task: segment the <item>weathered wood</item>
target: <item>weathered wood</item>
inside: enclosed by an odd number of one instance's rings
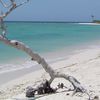
[[[50,85],[54,79],[57,78],[63,78],[69,81],[73,86],[75,91],[74,92],[74,93],[78,92],[87,93],[87,92],[84,88],[76,78],[67,74],[64,74],[60,72],[59,73],[52,69],[52,67],[48,64],[44,58],[43,58],[38,54],[32,51],[31,48],[30,48],[25,44],[19,41],[15,40],[10,40],[5,37],[6,36],[0,35],[0,41],[1,41],[6,44],[22,51],[27,53],[32,59],[32,60],[38,62],[36,63],[41,64],[44,69],[50,76],[50,81],[49,79]],[[11,1],[11,5],[9,10],[6,12],[1,15],[3,16],[0,16],[1,23],[0,23],[2,27],[1,27],[4,32],[6,28],[4,27],[3,23],[3,19],[9,14],[16,8],[24,4],[25,3],[26,3],[30,0],[26,0],[28,1],[22,3],[18,5],[16,3],[14,0],[9,0]],[[7,5],[6,5],[1,1],[3,0],[0,0],[4,7],[7,7]]]
[[[0,0],[0,3],[6,8],[8,8],[8,11],[4,13],[2,13],[1,17],[4,18],[8,16],[12,11],[20,6],[21,6],[26,3],[30,1],[29,0],[25,0],[27,1],[21,3],[17,5],[15,1],[16,0],[10,0],[11,4],[12,5],[7,5],[2,1],[4,0]]]
[[[81,85],[79,81],[77,81],[77,79],[72,76],[71,76],[67,74],[59,73],[53,70],[51,66],[49,65],[48,64],[45,60],[44,58],[43,58],[38,54],[34,52],[27,46],[23,43],[16,40],[9,40],[5,38],[1,35],[0,36],[0,41],[4,42],[6,44],[18,49],[23,51],[27,53],[30,57],[32,57],[34,61],[35,61],[39,64],[41,64],[45,71],[50,75],[51,79],[50,78],[50,83],[52,83],[52,81],[56,78],[63,78],[69,81],[73,86],[75,90],[78,90],[75,92],[80,92],[84,93],[85,91],[85,90]]]

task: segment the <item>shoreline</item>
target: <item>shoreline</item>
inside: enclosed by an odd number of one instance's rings
[[[100,57],[99,59],[100,55],[100,50],[99,46],[95,45],[90,45],[90,47],[84,49],[80,49],[77,51],[76,51],[70,55],[66,58],[61,60],[61,59],[58,60],[51,63],[52,62],[48,63],[52,66],[52,68],[56,70],[60,70],[64,72],[65,73],[67,73],[76,77],[84,84],[90,89],[92,89],[93,88],[98,94],[99,90],[98,89],[100,88],[99,85],[100,83],[99,79],[95,80],[95,82],[93,82],[94,80],[97,76],[95,76],[97,75],[100,76],[100,74],[98,73],[100,70],[99,65],[100,67]],[[9,83],[4,84],[2,85],[2,89],[6,91],[7,88],[8,90],[7,94],[5,91],[5,94],[7,97],[8,98],[18,94],[19,93],[20,93],[24,92],[23,88],[25,89],[28,85],[32,85],[33,84],[34,86],[34,81],[36,85],[37,84],[42,80],[49,77],[44,71],[42,67],[41,67],[42,69],[38,68],[40,69],[34,71],[34,73],[32,70],[25,69],[23,69],[24,72],[25,72],[25,71],[26,70],[26,72],[26,73],[25,73],[21,73],[22,75],[18,74],[20,75],[16,78],[13,78],[14,79],[7,82]],[[1,96],[2,99],[5,96]],[[96,83],[96,87],[93,87],[95,85]],[[90,84],[92,87],[89,87]],[[13,91],[16,91],[16,92],[13,93]],[[95,73],[97,74],[95,75],[94,72]],[[6,75],[9,76],[9,75],[10,74]],[[15,88],[18,87],[20,88]],[[94,89],[96,88],[97,90]],[[92,65],[92,69],[91,67]],[[16,73],[15,76],[16,77]],[[86,75],[88,76],[85,76]],[[9,78],[8,79],[9,81]],[[92,82],[94,83],[91,83]],[[13,89],[14,87],[14,90]]]
[[[100,25],[100,23],[97,23],[89,22],[87,23],[79,23],[77,24],[86,25]]]
[[[92,41],[85,43],[81,43],[81,44],[76,46],[76,45],[74,46],[66,47],[59,50],[57,50],[45,53],[37,53],[41,56],[49,63],[57,62],[58,61],[68,59],[71,55],[76,54],[80,52],[82,50],[93,48],[98,47],[99,44],[100,46],[99,40],[93,40],[95,41],[90,42]],[[21,58],[17,58],[9,61],[5,63],[5,62],[0,64],[0,75],[4,73],[6,73],[20,70],[24,70],[24,68],[27,69],[32,67],[36,68],[34,67],[38,64],[35,62],[30,60],[32,59],[27,55],[25,59]]]
[[[2,65],[6,68],[5,69],[0,71],[0,79],[1,81],[3,76],[4,78],[4,79],[1,83],[0,81],[0,85],[4,84],[5,83],[13,80],[17,78],[19,78],[19,74],[20,75],[21,75],[20,77],[22,77],[23,75],[34,72],[35,71],[41,70],[42,67],[41,66],[37,64],[38,63],[30,60],[28,59],[30,58],[26,59],[25,61],[21,59],[19,63],[9,64]],[[51,64],[62,61],[69,59],[71,56],[76,55],[81,52],[83,52],[89,49],[95,49],[99,48],[100,43],[99,43],[98,39],[97,41],[93,41],[91,44],[90,42],[86,44],[84,43],[83,45],[73,46],[69,48],[67,48],[60,50],[47,53],[45,53],[39,54],[49,63],[47,64]],[[9,77],[6,81],[6,77],[10,75],[10,76],[14,74],[12,73],[16,73],[17,74],[12,77]],[[17,63],[19,61],[18,59]],[[8,66],[8,68],[5,67]],[[22,71],[23,73],[20,72]],[[10,70],[9,68],[10,66]]]

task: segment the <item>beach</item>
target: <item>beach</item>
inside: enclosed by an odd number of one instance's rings
[[[100,96],[100,73],[99,75],[100,70],[99,66],[100,66],[100,45],[99,41],[100,35],[100,25],[91,24],[83,23],[85,24],[77,23],[36,23],[10,22],[6,24],[8,24],[10,33],[8,36],[10,39],[15,39],[21,41],[26,44],[36,53],[37,53],[46,60],[49,65],[55,70],[59,72],[73,76],[77,79],[88,92],[91,96],[92,99],[95,96]],[[21,100],[26,100],[25,95],[26,87],[30,86],[34,87],[33,88],[38,86],[42,81],[46,79],[50,79],[50,76],[46,73],[41,65],[31,60],[32,58],[27,55],[21,51],[15,49],[5,45],[5,44],[1,43],[0,46],[0,51],[1,49],[0,56],[0,100],[12,100],[16,99]],[[37,94],[35,99],[40,100],[67,100],[65,99],[72,100],[87,100],[88,96],[84,94],[79,94],[79,93],[74,96],[71,95],[74,93],[66,91],[66,89],[58,90],[56,94],[44,95],[40,98]],[[63,82],[67,88],[73,88],[71,84],[67,81],[63,79],[55,79],[51,85],[54,88],[56,88],[59,82]]]
[[[0,100],[100,100],[100,20],[98,12],[99,12],[99,6],[100,2],[92,0],[91,2],[86,0],[87,1],[78,1],[80,0],[74,2],[70,0],[71,1],[63,0],[65,1],[51,0],[42,1],[24,0],[0,0]],[[19,8],[18,10],[15,8]]]
[[[49,63],[51,67],[55,70],[59,72],[59,71],[63,73],[68,74],[75,77],[77,79],[81,82],[81,83],[87,90],[91,95],[91,97],[98,96],[100,96],[100,61],[100,47],[98,46],[90,46],[90,47],[83,49],[78,50],[73,53],[73,54],[68,56],[68,58],[67,58]],[[27,86],[30,86],[35,87],[39,84],[45,79],[49,79],[50,78],[48,74],[44,71],[42,67],[41,67],[42,69],[37,70],[33,72],[27,72],[23,71],[23,75],[20,76],[22,77],[17,76],[17,78],[13,79],[13,80],[1,85],[0,92],[0,100],[4,100],[8,99],[9,100],[13,100],[15,98],[19,98],[19,100],[25,100],[21,98],[25,98],[25,90]],[[39,100],[62,100],[60,99],[64,100],[68,99],[69,100],[87,100],[88,97],[84,94],[77,94],[74,96],[72,96],[72,92],[60,92],[56,94],[47,95],[36,99]],[[67,81],[63,79],[55,79],[53,83],[52,82],[52,87],[56,87],[59,82],[63,82],[67,87],[72,87],[70,83]],[[65,95],[68,94],[70,95]],[[63,91],[62,89],[61,91]],[[12,97],[13,99],[11,99]]]

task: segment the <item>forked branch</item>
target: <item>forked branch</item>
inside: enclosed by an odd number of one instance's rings
[[[8,16],[13,10],[19,7],[28,2],[30,1],[28,0],[27,0],[19,4],[16,3],[15,0],[10,0],[10,5],[8,5],[2,0],[0,0],[0,3],[4,6],[2,7],[7,8],[7,11],[5,12],[1,11],[0,18],[0,27],[2,31],[2,33],[1,33],[4,38],[6,38],[7,30],[6,32],[6,27],[4,23],[4,18]]]
[[[2,0],[0,0],[0,3],[4,6],[2,7],[8,8],[8,11],[2,14],[1,17],[4,18],[9,14],[15,9],[20,6],[30,1],[28,0],[27,0],[19,4],[16,4],[15,0],[10,0],[11,4],[9,5],[5,4]]]
[[[6,44],[18,49],[23,51],[27,53],[32,59],[32,60],[36,61],[39,65],[40,63],[44,69],[50,76],[50,81],[48,82],[52,83],[52,81],[56,78],[63,78],[67,80],[72,84],[74,88],[74,92],[77,93],[77,92],[86,93],[87,95],[87,93],[86,89],[82,86],[78,80],[72,76],[69,76],[71,75],[60,73],[62,72],[59,73],[52,69],[53,68],[49,65],[48,64],[45,60],[45,59],[40,56],[39,54],[35,53],[27,46],[23,43],[15,40],[8,40],[5,38],[1,36],[3,35],[0,35],[0,41],[4,42]]]
[[[9,40],[6,38],[5,37],[4,32],[6,35],[6,27],[5,27],[3,19],[15,9],[20,6],[30,1],[28,0],[27,1],[20,3],[22,4],[16,4],[15,0],[10,0],[11,4],[10,6],[5,4],[3,1],[4,0],[0,0],[1,4],[6,8],[10,8],[9,9],[7,12],[3,13],[2,14],[0,18],[0,23],[2,31],[2,34],[0,36],[0,41],[4,42],[4,43],[17,49],[22,50],[22,51],[27,53],[32,59],[33,60],[37,62],[39,64],[41,64],[44,69],[50,76],[50,81],[48,82],[52,83],[52,81],[56,78],[63,78],[69,81],[73,86],[75,91],[74,93],[80,92],[84,93],[88,93],[87,92],[77,79],[72,76],[69,76],[71,75],[61,73],[61,72],[59,73],[52,69],[52,67],[48,64],[44,58],[43,58],[38,54],[33,52],[28,46],[23,43],[16,40]]]

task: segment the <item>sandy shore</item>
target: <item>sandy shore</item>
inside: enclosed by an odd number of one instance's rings
[[[69,59],[65,59],[54,62],[51,64],[50,64],[52,67],[54,69],[73,76],[77,78],[81,83],[88,91],[91,95],[91,97],[95,96],[96,95],[100,96],[100,48],[98,47],[92,47],[88,49],[84,49],[76,52],[76,54],[71,55],[67,58]],[[22,98],[24,98],[25,88],[28,86],[32,86],[34,87],[38,85],[41,81],[42,80],[46,78],[48,79],[49,77],[47,73],[42,69],[41,70],[35,71],[35,72],[23,75],[23,77],[21,77],[15,80],[9,82],[1,86],[0,93],[0,100],[5,100],[9,98],[13,98],[18,97],[22,99],[18,100],[26,100]],[[72,92],[69,92],[69,95],[65,95],[68,93],[66,92],[60,92],[56,94],[46,95],[37,99],[38,100],[72,100],[87,100],[88,97],[87,96],[82,94],[78,94],[72,97]],[[64,84],[68,87],[72,86],[71,85],[69,82],[63,79],[55,79],[53,83],[52,84],[53,87],[56,87],[59,82],[64,82]],[[62,91],[64,90],[59,90]],[[11,100],[13,99],[8,99]]]

